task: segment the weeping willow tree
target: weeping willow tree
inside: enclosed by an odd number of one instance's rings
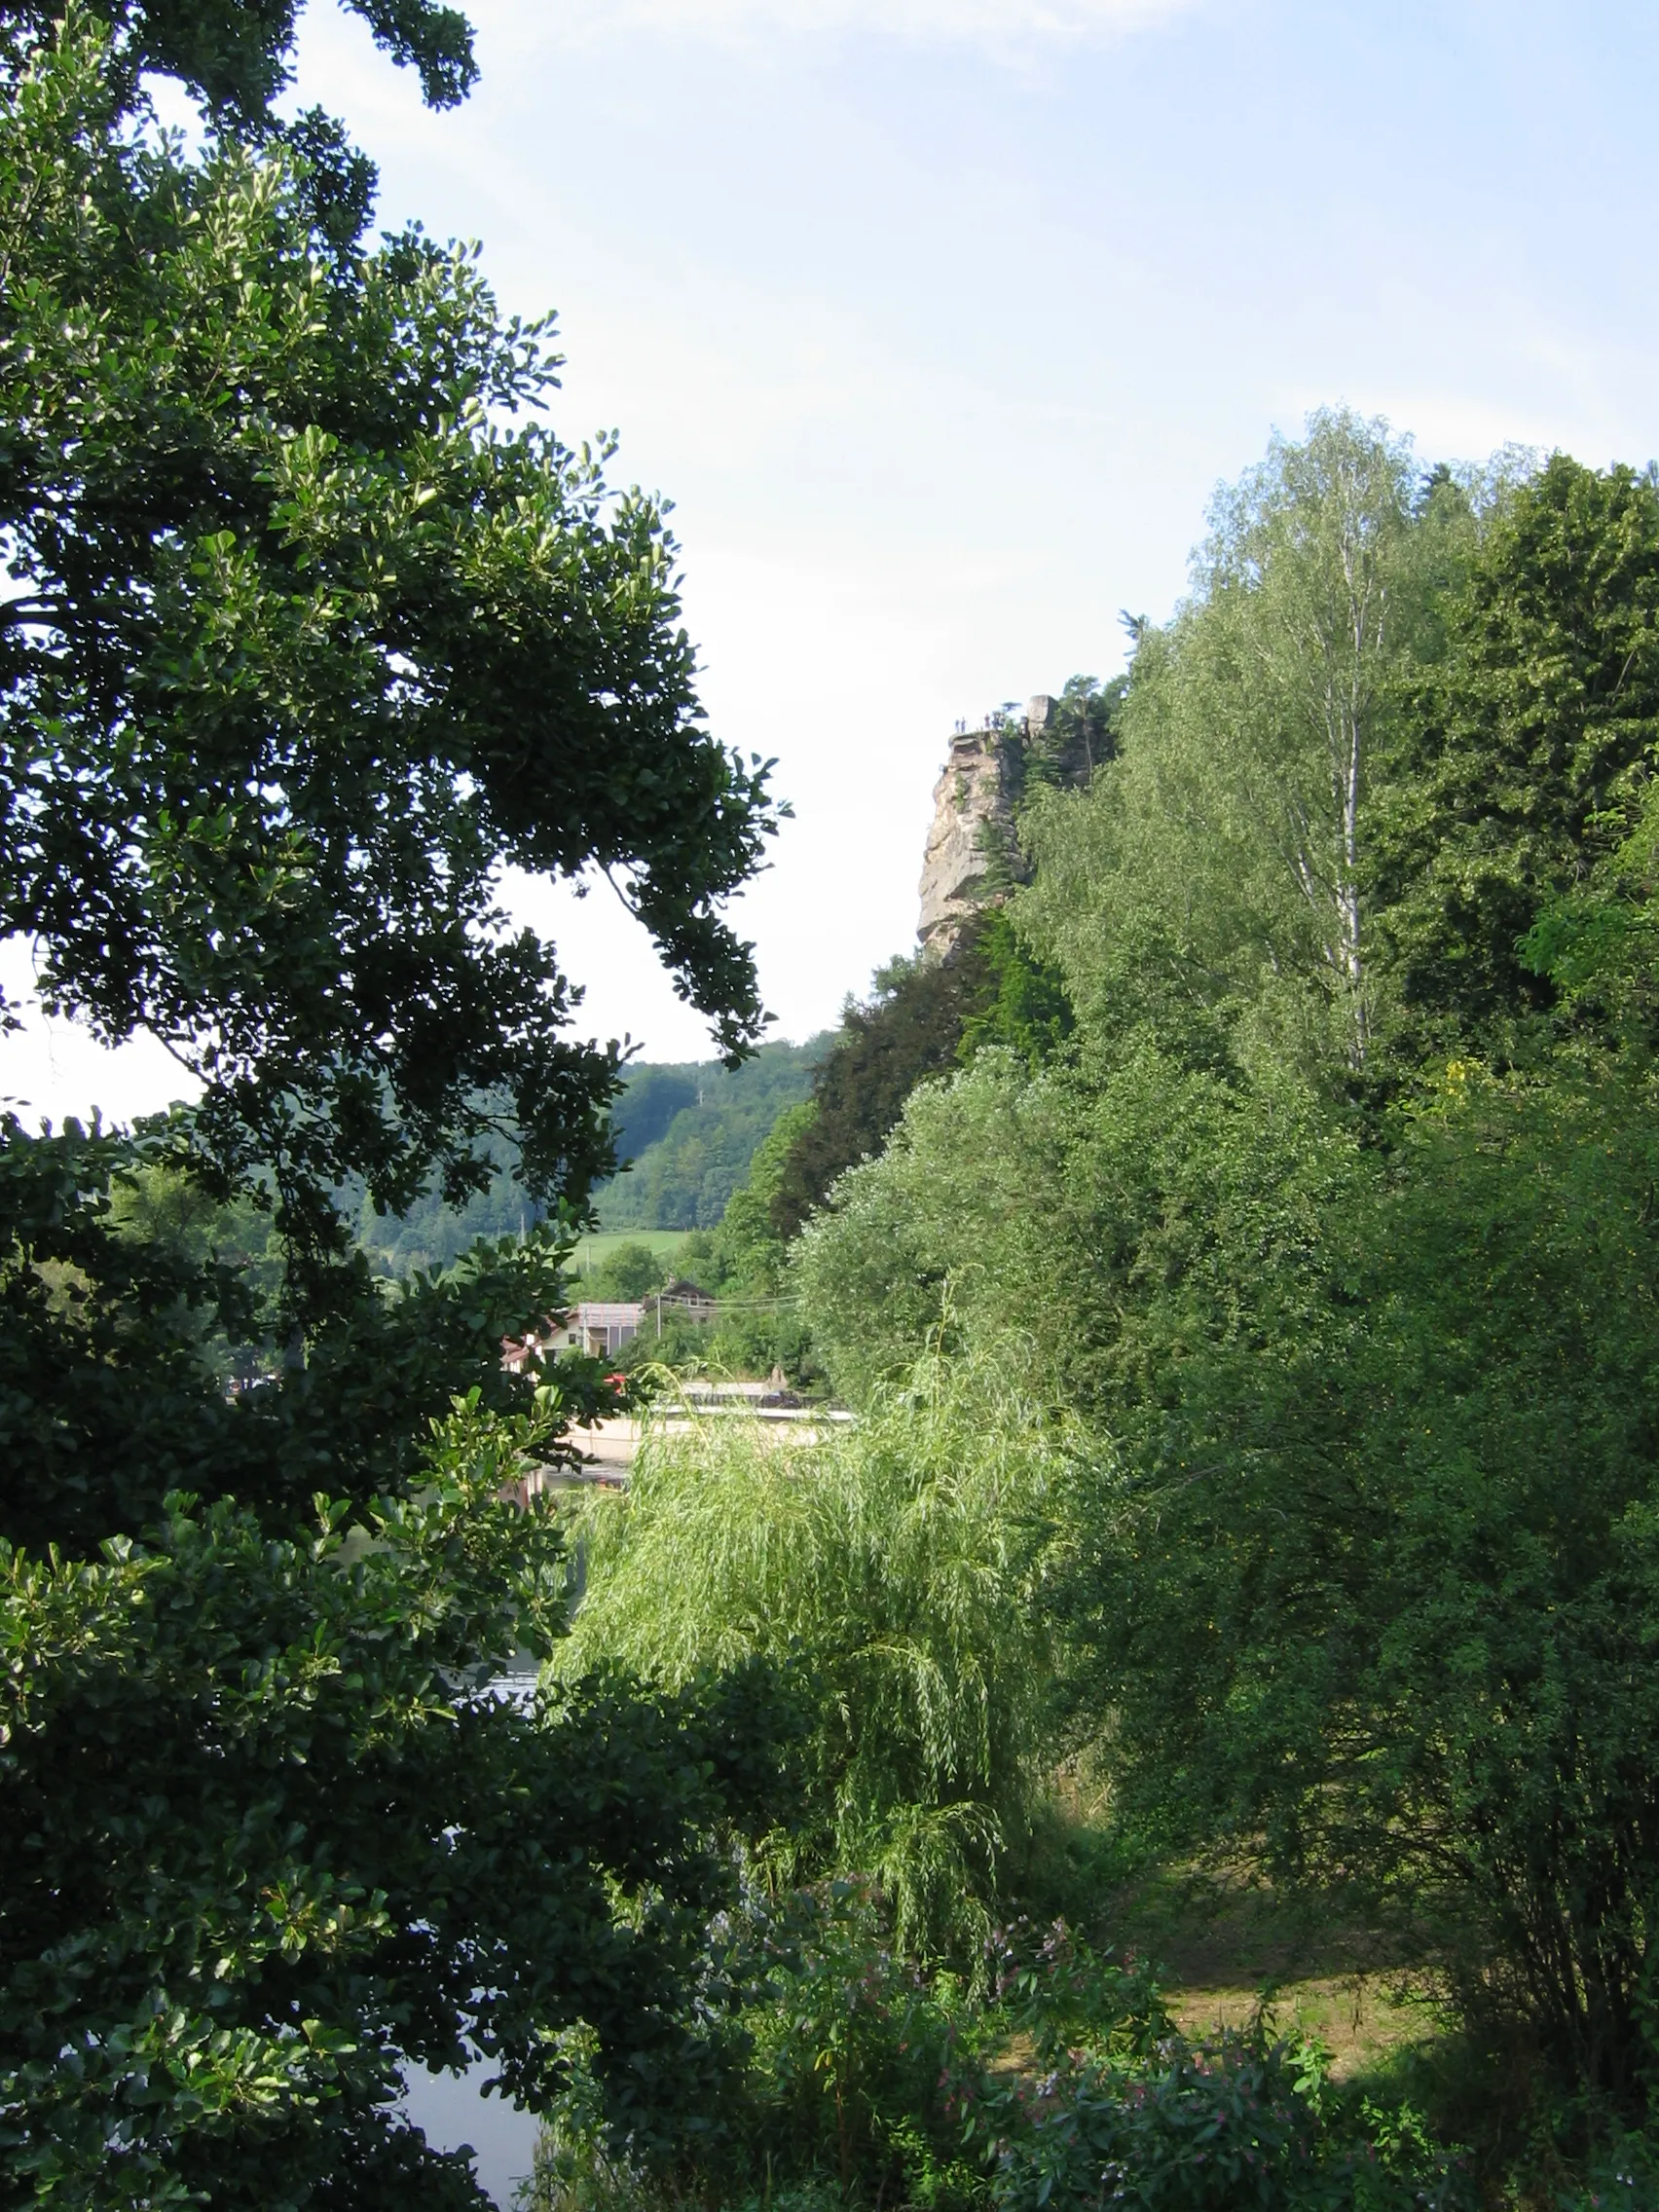
[[[981,1936],[1000,1867],[1026,1838],[1045,1763],[1043,1705],[1053,1659],[1038,1593],[1075,1440],[1021,1389],[1012,1346],[968,1362],[925,1356],[903,1383],[878,1396],[857,1424],[793,1436],[751,1417],[694,1418],[678,1433],[658,1427],[645,1441],[627,1496],[596,1495],[582,1512],[588,1584],[561,1668],[617,1659],[665,1686],[759,1657],[789,1668],[809,1713],[807,1819],[763,1854],[773,1879],[795,1882],[832,1869],[871,1874],[894,1901],[897,1941],[924,1955],[961,1953]]]

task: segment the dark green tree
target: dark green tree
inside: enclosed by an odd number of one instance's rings
[[[191,1141],[227,1192],[256,1164],[274,1175],[293,1242],[339,1246],[328,1192],[350,1174],[395,1211],[435,1172],[452,1200],[490,1180],[483,1139],[509,1113],[531,1189],[580,1198],[610,1158],[602,1113],[616,1086],[616,1056],[569,1040],[571,1000],[551,946],[503,923],[493,894],[498,867],[618,869],[680,981],[735,1055],[759,1027],[752,963],[715,909],[755,866],[770,821],[761,774],[735,761],[701,728],[660,508],[606,490],[600,453],[569,451],[536,417],[556,377],[548,326],[502,322],[471,258],[408,232],[370,253],[330,254],[318,244],[301,156],[216,139],[199,163],[129,132],[133,93],[109,41],[79,18],[62,40],[24,41],[0,119],[4,289],[0,317],[0,518],[14,588],[0,619],[0,927],[34,937],[45,998],[113,1041],[147,1027],[207,1084]]]
[[[317,1493],[357,1502],[403,1488],[423,1463],[428,1421],[445,1414],[455,1393],[476,1388],[487,1410],[528,1413],[536,1379],[502,1371],[501,1345],[564,1303],[568,1242],[553,1232],[478,1247],[444,1273],[418,1272],[397,1288],[373,1283],[360,1260],[337,1278],[333,1309],[298,1345],[283,1330],[278,1253],[250,1267],[205,1233],[188,1238],[133,1212],[131,1199],[147,1175],[144,1142],[76,1131],[29,1140],[11,1120],[0,1130],[0,1536],[39,1552],[54,1542],[80,1556],[154,1521],[174,1490],[204,1499],[234,1496],[276,1528],[307,1520]],[[559,1406],[568,1419],[590,1418],[609,1405],[597,1362],[566,1361],[558,1376]],[[251,1385],[226,1394],[228,1373]]]
[[[781,1168],[769,1210],[774,1231],[785,1239],[796,1235],[810,1213],[821,1205],[834,1180],[857,1161],[880,1151],[916,1084],[954,1066],[966,1023],[985,987],[985,972],[969,932],[948,959],[899,957],[877,972],[870,1000],[847,1004],[840,1029],[814,1079],[812,1095],[817,1110],[796,1135]]]
[[[1100,1663],[1095,1694],[1112,1706],[1121,1803],[1174,1841],[1243,1851],[1378,1928],[1433,1936],[1467,2011],[1529,2020],[1562,2087],[1601,2095],[1635,2123],[1659,2079],[1648,2009],[1659,1856],[1654,1761],[1659,1573],[1654,1469],[1659,1342],[1654,1277],[1652,1098],[1611,1079],[1504,1088],[1458,1068],[1438,1106],[1399,1131],[1391,1163],[1331,1144],[1297,1223],[1289,1179],[1260,1178],[1244,1157],[1254,1116],[1236,1121],[1201,1270],[1141,1270],[1134,1383],[1113,1408],[1120,1447],[1082,1516],[1074,1627]]]
[[[85,13],[109,27],[109,57],[128,99],[135,99],[145,71],[176,79],[196,94],[209,115],[222,124],[260,133],[272,130],[271,104],[289,80],[288,66],[303,0],[246,0],[229,7],[221,0],[94,0]],[[433,0],[347,0],[351,10],[365,20],[382,50],[417,70],[427,104],[447,108],[462,98],[477,79],[470,26],[462,13]],[[11,69],[23,66],[33,46],[50,37],[63,11],[49,0],[8,0],[0,10],[0,39]]]
[[[986,1046],[1000,1046],[1014,1051],[1034,1068],[1055,1057],[1075,1029],[1075,1016],[1059,969],[1033,954],[1020,939],[1007,912],[999,908],[986,915],[976,933],[975,949],[985,973],[978,1003],[967,1016],[958,1051],[965,1061]]]
[[[1392,772],[1394,795],[1382,815],[1379,928],[1388,965],[1418,1032],[1456,1040],[1552,1007],[1556,988],[1519,946],[1546,904],[1579,890],[1634,825],[1659,728],[1659,482],[1650,469],[1596,471],[1559,454],[1501,502],[1464,582],[1446,605],[1446,652],[1415,695]]]
[[[1027,734],[1022,754],[1021,790],[1027,793],[1040,786],[1078,789],[1086,787],[1096,769],[1115,758],[1120,748],[1122,708],[1128,689],[1128,676],[1121,675],[1102,684],[1097,679],[1079,675],[1067,680],[1047,728]]]
[[[501,322],[472,260],[409,232],[369,252],[356,244],[371,179],[331,124],[274,134],[263,106],[283,78],[293,9],[195,4],[0,17],[0,528],[13,585],[0,609],[0,929],[34,938],[46,998],[112,1040],[149,1029],[203,1080],[202,1102],[135,1137],[0,1127],[0,2196],[78,2207],[478,2205],[464,2161],[435,2157],[396,2110],[401,2067],[489,2055],[510,2091],[539,2106],[569,2078],[567,2029],[581,2039],[615,2128],[639,2146],[708,2120],[722,2030],[699,1984],[701,1931],[730,1877],[725,1824],[754,1817],[770,1723],[756,1679],[667,1704],[609,1681],[503,1704],[488,1685],[516,1655],[542,1656],[563,1625],[565,1574],[554,1518],[526,1483],[610,1396],[592,1361],[502,1373],[502,1347],[561,1303],[571,1223],[611,1159],[606,1120],[620,1058],[568,1037],[571,1001],[550,947],[500,921],[490,888],[500,866],[618,869],[681,983],[736,1056],[759,1027],[752,965],[717,907],[755,864],[770,818],[761,770],[733,761],[700,727],[659,508],[604,487],[601,455],[570,453],[536,417],[556,369],[545,329]],[[453,1200],[490,1181],[504,1135],[551,1229],[391,1291],[349,1251],[345,1206],[405,1203],[431,1179]],[[472,67],[461,18],[415,0],[372,0],[363,13],[439,99],[460,95]],[[200,159],[146,129],[141,73],[159,67],[194,88],[212,126]]]
[[[519,1703],[492,1693],[487,1677],[518,1652],[543,1653],[562,1624],[564,1569],[552,1518],[500,1500],[530,1437],[462,1404],[430,1445],[420,1500],[383,1504],[350,1535],[342,1504],[278,1539],[228,1499],[204,1511],[178,1497],[144,1544],[114,1543],[92,1562],[0,1553],[0,1604],[9,1661],[3,1786],[8,1850],[0,1890],[0,2162],[9,2200],[100,2207],[204,2202],[238,2208],[485,2206],[463,2159],[435,2156],[396,2110],[401,2066],[494,2058],[505,2086],[535,2108],[556,2098],[569,2076],[563,2030],[589,2033],[614,2122],[642,2148],[705,2117],[718,2083],[721,2037],[691,1997],[704,1922],[728,1886],[711,1836],[765,1774],[763,1714],[745,1688],[647,1703],[618,1679]]]

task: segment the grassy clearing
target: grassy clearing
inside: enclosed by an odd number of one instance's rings
[[[1019,1907],[1045,1922],[1058,1915],[1111,1954],[1152,1962],[1162,2001],[1178,2029],[1197,2044],[1265,2024],[1272,2037],[1312,2038],[1324,2046],[1336,2082],[1378,2079],[1426,2055],[1446,2040],[1447,2024],[1424,1945],[1401,1928],[1389,1935],[1346,1921],[1327,1901],[1284,1896],[1263,1881],[1190,1864],[1149,1862],[1113,1827],[1104,1786],[1085,1762],[1072,1760],[1051,1776],[1027,1862],[1014,1873]]]
[[[1166,2007],[1181,2032],[1197,2042],[1266,2021],[1274,2035],[1316,2039],[1330,2054],[1330,2072],[1337,2082],[1387,2075],[1402,2061],[1426,2055],[1447,2034],[1432,1971],[1421,1958],[1385,1941],[1378,1933],[1274,1895],[1267,1885],[1238,1886],[1182,1869],[1161,1869],[1115,1896],[1104,1918],[1115,1936],[1158,1962],[1160,1985]]]
[[[1381,1961],[1379,1943],[1372,1934],[1285,1912],[1268,1893],[1258,1891],[1231,1899],[1190,1902],[1186,1911],[1154,1908],[1148,1915],[1149,1947],[1162,1964],[1161,1986],[1167,2008],[1182,2032],[1197,2041],[1246,2028],[1265,2017],[1275,2034],[1314,2038],[1330,2051],[1332,2076],[1339,2081],[1375,2075],[1408,2052],[1421,2052],[1436,2042],[1444,2030],[1425,1972]]]
[[[1266,2017],[1274,2034],[1314,2039],[1331,2053],[1331,2076],[1338,2082],[1371,2077],[1404,2051],[1419,2051],[1434,2042],[1437,2030],[1422,2002],[1388,1979],[1362,1975],[1313,1978],[1277,1984],[1267,2003],[1257,1987],[1192,1988],[1169,1985],[1162,1991],[1168,2009],[1180,2030],[1194,2042],[1216,2039],[1224,2030],[1246,2031],[1258,2016]]]
[[[621,1245],[644,1244],[656,1254],[665,1256],[676,1252],[684,1241],[687,1232],[636,1229],[596,1232],[582,1236],[575,1247],[573,1263],[578,1272],[585,1272],[603,1263]]]

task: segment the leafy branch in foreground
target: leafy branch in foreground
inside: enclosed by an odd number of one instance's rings
[[[97,1561],[42,1560],[5,1548],[0,1756],[11,1844],[0,1888],[4,1955],[0,2164],[18,2186],[70,2205],[191,2200],[203,2190],[218,2203],[380,2202],[373,2177],[447,2189],[439,2202],[478,2202],[461,2169],[428,2153],[396,2109],[400,2066],[494,2058],[501,2083],[534,2107],[561,2089],[558,2027],[580,2018],[592,2029],[609,2117],[625,2137],[660,2127],[705,2093],[722,2065],[719,2028],[686,2010],[706,1921],[729,1881],[711,1832],[765,1775],[765,1700],[642,1700],[625,1682],[592,1678],[526,1702],[497,1694],[489,1677],[518,1652],[545,1653],[564,1623],[565,1552],[550,1511],[501,1501],[536,1424],[497,1419],[466,1400],[436,1427],[422,1493],[374,1506],[358,1525],[345,1504],[319,1500],[313,1534],[274,1539],[231,1500],[203,1509],[179,1495],[149,1539],[112,1538]]]
[[[693,2112],[725,2062],[701,1936],[729,1884],[732,1825],[762,1825],[776,1702],[758,1674],[652,1698],[615,1673],[520,1703],[487,1687],[514,1652],[543,1653],[562,1617],[565,1566],[546,1509],[506,1503],[530,1461],[570,1457],[569,1428],[615,1402],[594,1361],[508,1377],[501,1346],[560,1308],[570,1229],[613,1160],[606,1124],[621,1052],[571,1035],[575,1001],[551,945],[498,912],[500,872],[611,869],[729,1059],[743,1056],[762,1025],[752,959],[719,909],[757,865],[775,817],[762,764],[731,756],[702,726],[661,501],[606,483],[611,446],[570,448],[544,420],[559,369],[549,322],[503,319],[472,255],[411,230],[363,247],[374,175],[326,117],[273,124],[296,20],[289,0],[124,0],[49,12],[24,1],[0,16],[0,933],[32,940],[43,999],[112,1042],[148,1030],[203,1084],[200,1103],[134,1138],[0,1124],[0,2195],[84,2208],[198,2202],[269,2211],[481,2204],[466,2159],[435,2156],[396,2106],[401,2068],[489,2057],[504,2091],[536,2106],[565,2079],[562,2031],[582,2023],[620,2140],[645,2142]],[[389,1292],[350,1250],[346,1207],[481,1189],[509,1137],[519,1177],[555,1225]],[[361,0],[359,14],[442,103],[471,81],[465,21],[428,0]],[[173,70],[204,106],[202,151],[155,129],[142,79]]]
[[[32,937],[48,1004],[83,1015],[106,1041],[153,1030],[207,1087],[187,1133],[224,1192],[270,1173],[290,1245],[326,1261],[344,1240],[330,1197],[351,1175],[395,1210],[435,1175],[452,1200],[489,1181],[486,1139],[508,1112],[530,1189],[580,1200],[611,1162],[603,1111],[617,1087],[618,1055],[565,1036],[574,1005],[552,947],[498,911],[499,869],[616,871],[689,1000],[709,1014],[726,1053],[745,1052],[762,1021],[751,958],[717,910],[757,865],[774,818],[762,768],[730,756],[702,729],[661,504],[605,484],[606,451],[567,448],[539,417],[557,378],[549,324],[503,320],[472,256],[409,232],[340,261],[317,244],[299,155],[213,140],[200,160],[124,129],[120,72],[105,35],[83,16],[29,40],[0,92],[0,421],[9,425],[0,516],[15,591],[0,627],[0,929]]]

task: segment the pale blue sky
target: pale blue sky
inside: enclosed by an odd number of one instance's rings
[[[1122,662],[1118,608],[1168,613],[1210,493],[1319,402],[1345,400],[1415,433],[1424,458],[1479,458],[1508,440],[1644,462],[1655,450],[1656,16],[1638,5],[1312,5],[1283,0],[486,0],[473,8],[483,81],[463,109],[436,117],[330,0],[315,0],[304,32],[299,95],[340,112],[383,168],[382,216],[483,240],[485,266],[510,309],[557,308],[570,363],[556,420],[571,438],[605,424],[623,433],[617,474],[672,496],[712,723],[728,742],[772,755],[796,812],[769,873],[738,906],[783,1034],[806,1034],[911,935],[929,793],[954,719]],[[525,911],[553,920],[602,1036],[629,1029],[655,1058],[706,1051],[700,1024],[677,1006],[606,891],[582,903],[527,893]],[[92,1100],[62,1043],[46,1085],[59,1108]],[[105,1105],[148,1104],[149,1080],[105,1072]]]

